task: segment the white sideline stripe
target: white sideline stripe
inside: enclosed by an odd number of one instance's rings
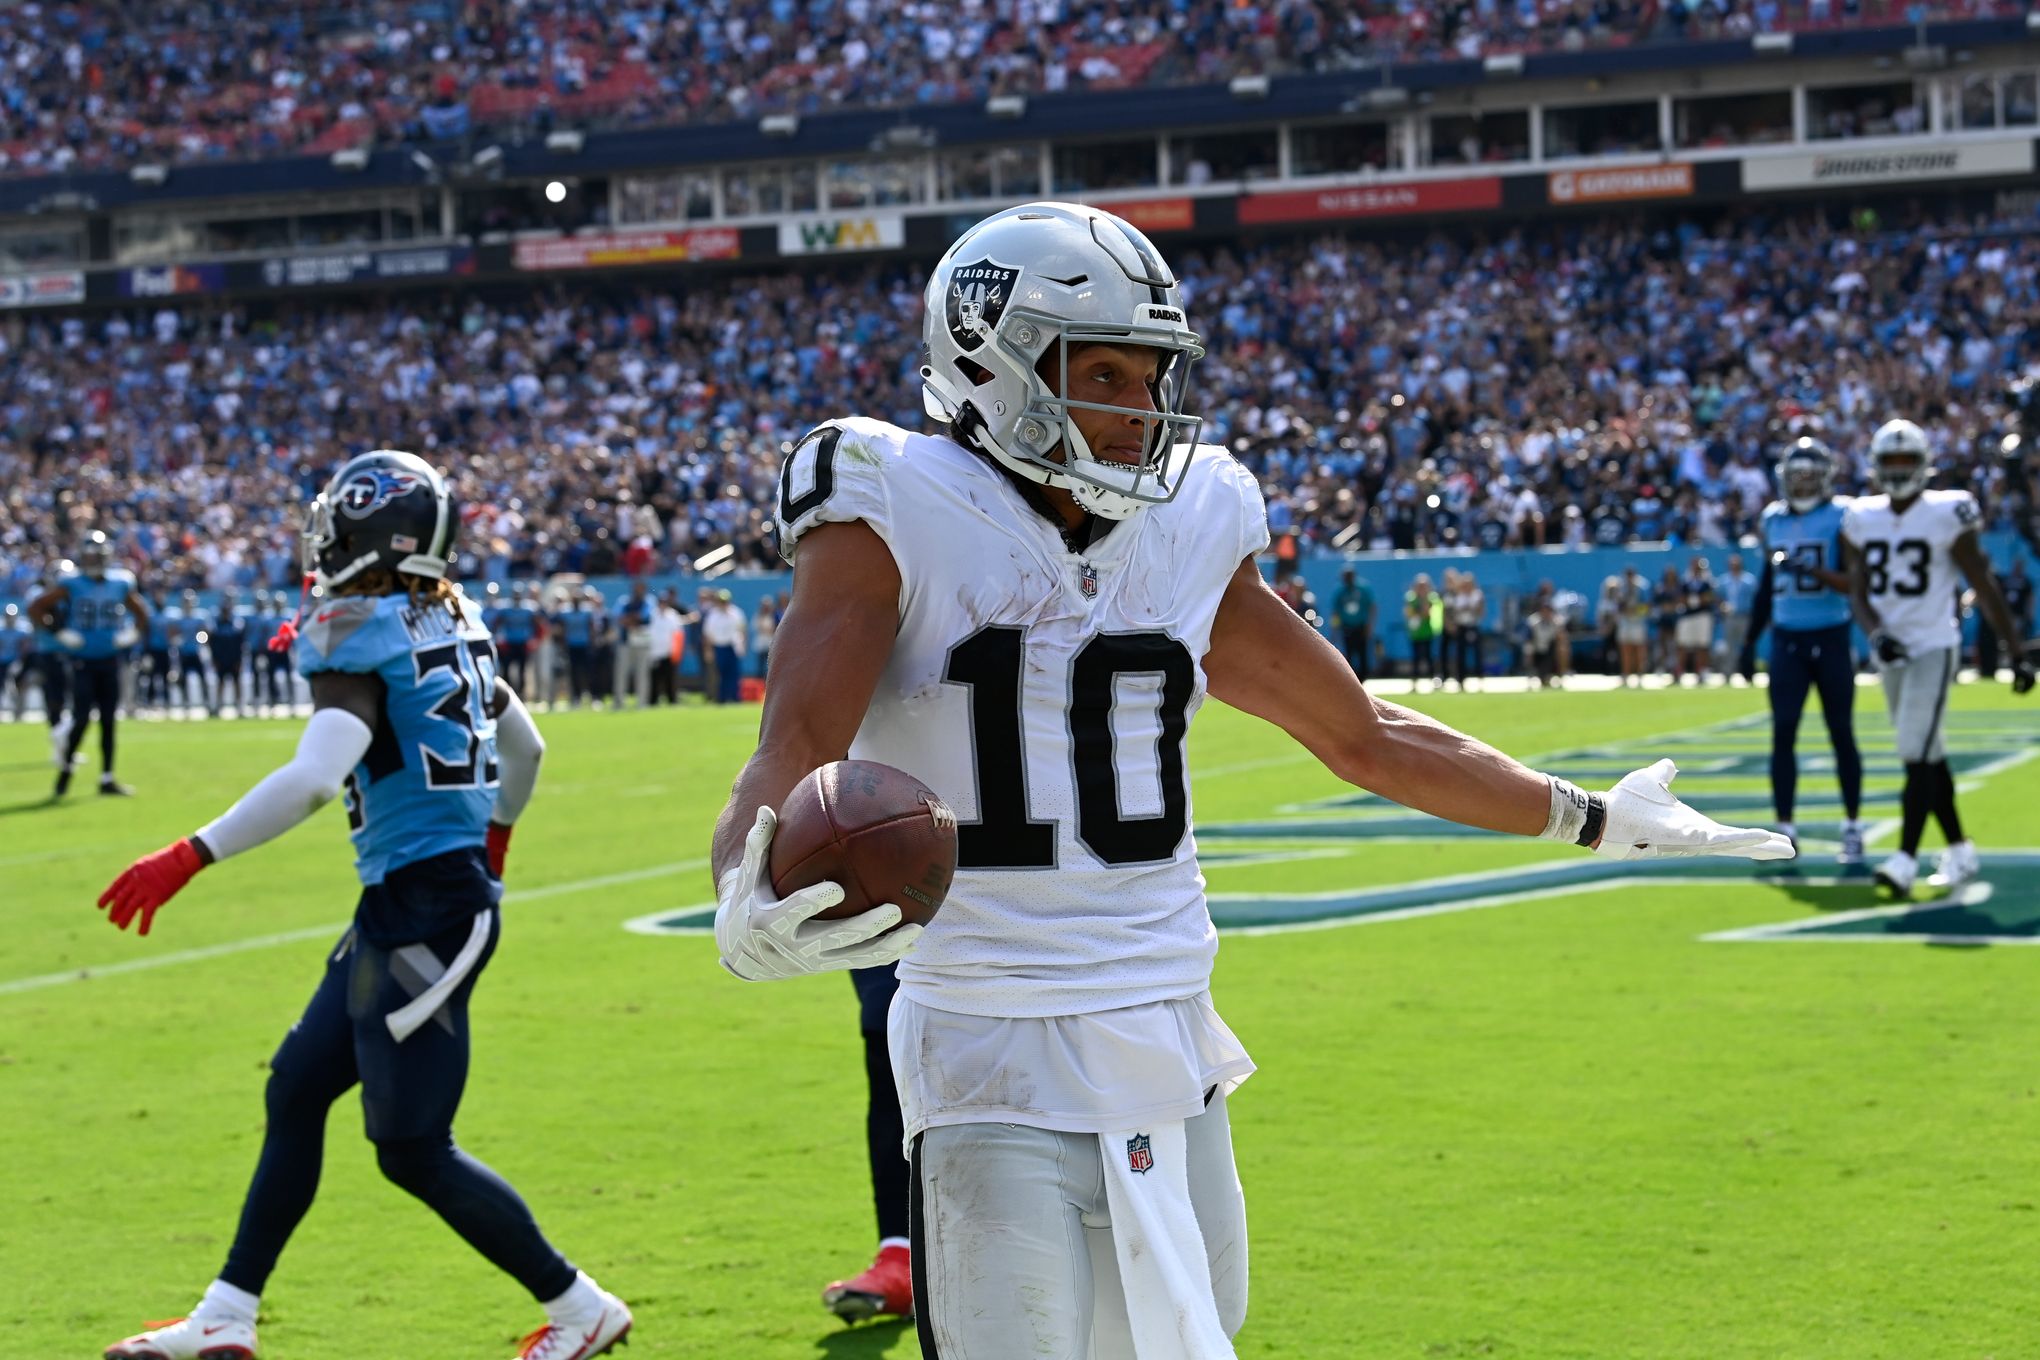
[[[81,967],[62,972],[0,981],[0,995],[14,994],[63,984],[205,960],[237,953],[297,943],[318,938],[335,938],[346,926],[346,921],[107,964]],[[657,865],[635,870],[558,883],[505,894],[505,903],[526,902],[673,875],[705,867],[710,862],[704,857]]]

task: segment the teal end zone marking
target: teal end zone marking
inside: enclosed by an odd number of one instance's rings
[[[1546,863],[1376,888],[1296,894],[1216,893],[1207,896],[1214,922],[1223,930],[1277,929],[1340,922],[1403,919],[1560,894],[1655,881],[1759,881],[1766,876],[1762,867],[1750,861],[1725,859],[1682,859],[1615,861],[1576,854]]]
[[[2040,851],[1982,851],[1982,876],[1943,899],[1845,911],[1793,921],[1718,932],[1702,937],[1707,940],[1737,942],[1812,941],[1922,943],[1955,946],[2040,945]],[[1860,887],[1848,896],[1860,901]],[[1805,897],[1816,900],[1820,894],[1806,893]]]
[[[669,909],[634,918],[623,923],[625,929],[634,933],[652,935],[713,934],[716,904],[711,902],[682,908]]]

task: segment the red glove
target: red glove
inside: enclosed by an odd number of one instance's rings
[[[108,920],[123,931],[139,915],[138,935],[148,935],[155,911],[180,891],[206,864],[188,837],[132,863],[98,899],[98,906],[108,909]]]
[[[505,862],[513,829],[511,825],[498,824],[492,821],[488,824],[486,832],[486,850],[489,872],[499,881],[503,878]]]

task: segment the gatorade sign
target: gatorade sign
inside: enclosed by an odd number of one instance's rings
[[[778,224],[779,245],[782,255],[804,255],[901,248],[904,244],[904,218],[895,214],[866,215],[783,220]]]

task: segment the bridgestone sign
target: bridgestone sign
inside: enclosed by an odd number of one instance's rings
[[[1835,185],[1877,184],[2032,173],[2034,166],[2034,142],[2027,137],[2019,140],[1891,150],[1849,150],[1745,159],[1742,167],[1744,188],[1750,191],[1779,190]]]

